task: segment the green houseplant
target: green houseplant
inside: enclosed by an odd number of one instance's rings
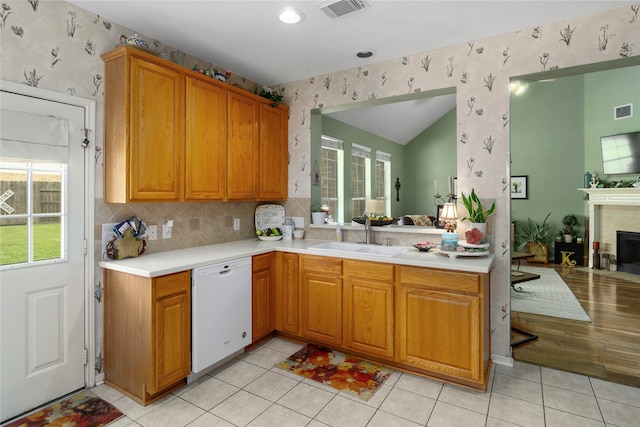
[[[487,217],[494,213],[495,207],[495,200],[489,209],[485,210],[479,198],[476,194],[474,189],[472,189],[470,195],[467,197],[462,191],[461,195],[462,201],[468,213],[468,216],[463,218],[461,221],[468,220],[473,223],[486,223]]]
[[[573,214],[567,214],[562,218],[562,222],[564,226],[562,233],[564,237],[564,241],[567,243],[571,243],[575,237],[573,231],[573,226],[578,225],[578,221],[577,217]]]
[[[530,218],[528,218],[527,224],[523,225],[518,232],[518,236],[521,241],[519,248],[522,249],[526,248],[527,253],[533,254],[531,258],[527,258],[527,262],[538,262],[546,264],[548,263],[548,245],[551,227],[548,221],[550,215],[550,211],[541,223]]]

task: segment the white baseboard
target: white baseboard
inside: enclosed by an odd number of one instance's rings
[[[95,385],[99,385],[104,383],[104,373],[99,373],[101,374],[96,375],[95,380]]]
[[[514,361],[513,357],[509,357],[501,355],[494,354],[493,353],[492,358],[493,363],[499,365],[503,366],[512,367],[514,366]]]

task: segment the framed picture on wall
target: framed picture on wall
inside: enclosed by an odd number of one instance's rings
[[[444,228],[444,223],[442,219],[441,219],[443,208],[444,205],[437,205],[437,210],[436,221],[435,226],[436,224],[436,228]]]
[[[512,176],[511,179],[510,190],[511,188],[511,199],[528,199],[528,176]]]

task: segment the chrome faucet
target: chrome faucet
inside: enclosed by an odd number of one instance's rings
[[[366,214],[365,227],[365,243],[368,244],[372,244],[373,242],[373,234],[370,217]]]

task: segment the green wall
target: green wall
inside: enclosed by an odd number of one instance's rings
[[[520,95],[512,95],[510,109],[511,147],[511,176],[528,176],[528,199],[512,199],[511,208],[512,220],[521,225],[529,218],[541,222],[550,211],[549,220],[552,224],[552,239],[562,227],[561,218],[570,213],[577,215],[581,225],[575,228],[583,236],[587,210],[584,195],[579,189],[584,187],[585,171],[596,172],[600,178],[611,180],[635,180],[636,176],[623,175],[603,176],[600,143],[601,136],[640,130],[640,65],[543,81],[528,82],[526,91]],[[392,181],[398,176],[402,184],[399,203],[395,199],[395,189],[392,190],[392,215],[425,214],[435,215],[434,194],[434,180],[437,179],[440,195],[447,195],[447,176],[456,176],[456,109],[454,108],[407,144],[403,146],[320,114],[312,115],[312,139],[319,141],[321,133],[384,151],[392,155]],[[634,103],[634,114],[631,118],[614,120],[613,107]],[[319,187],[312,187],[312,200],[319,199]],[[312,151],[312,166],[319,153],[319,148]]]
[[[640,131],[640,66],[615,69],[604,72],[585,74],[585,113],[584,117],[585,137],[585,170],[591,172],[595,171],[598,177],[603,177],[602,170],[602,158],[600,148],[600,137],[622,133]],[[618,120],[614,120],[614,107],[633,103],[634,112],[632,117]],[[604,178],[612,180],[635,180],[638,176],[624,175],[611,175]]]
[[[448,189],[448,176],[455,177],[457,168],[456,159],[457,154],[456,147],[456,108],[454,108],[411,141],[405,147],[406,183],[402,186],[407,189],[404,193],[406,201],[404,214],[427,214],[436,216],[436,207],[434,203],[434,180],[438,180],[438,190],[445,200]]]
[[[524,95],[511,95],[511,176],[529,175],[529,200],[511,200],[512,217],[517,223],[525,222],[528,217],[541,222],[549,211],[551,215],[553,238],[562,226],[560,220],[565,214],[572,213],[577,215],[582,226],[576,228],[584,236],[584,225],[588,209],[583,193],[576,189],[584,187],[584,175],[586,171],[596,172],[600,180],[635,180],[636,176],[622,175],[603,176],[602,171],[602,158],[600,150],[600,137],[625,132],[640,131],[640,118],[636,112],[631,118],[614,120],[614,107],[631,103],[640,108],[640,67],[636,66],[565,77],[547,81],[530,82]]]
[[[549,212],[553,238],[561,227],[561,218],[566,214],[572,213],[579,217],[580,224],[584,223],[585,204],[583,200],[584,193],[577,190],[583,187],[584,177],[584,129],[583,125],[584,107],[584,77],[576,76],[542,82],[531,82],[523,94],[511,96],[511,176],[528,176],[528,199],[513,199],[511,205],[512,220],[516,221],[516,227],[529,218],[541,222]],[[582,226],[575,228],[582,230]]]
[[[344,141],[345,145],[344,150],[346,164],[351,157],[351,144],[358,144],[372,148],[372,153],[371,182],[375,183],[375,166],[374,168],[375,151],[381,151],[390,154],[392,159],[391,172],[392,187],[391,192],[391,215],[396,217],[405,213],[405,209],[404,204],[406,200],[403,196],[406,179],[403,151],[403,146],[385,138],[370,133],[344,123],[327,116],[322,116],[318,115],[321,122],[321,133]],[[397,177],[402,184],[400,202],[396,201],[394,184]],[[348,222],[354,215],[350,212],[351,206],[348,202],[345,206],[345,221]],[[350,183],[350,175],[351,171],[350,167],[345,167],[345,181]],[[351,200],[351,190],[350,186],[345,186],[345,199]],[[312,151],[312,166],[316,160],[320,158],[320,149],[318,148],[314,156]],[[319,201],[320,190],[318,186],[317,191]]]

